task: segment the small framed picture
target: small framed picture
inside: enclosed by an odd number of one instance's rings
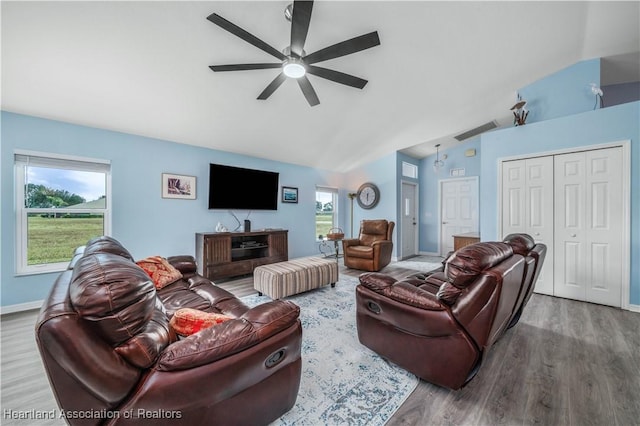
[[[162,173],[162,198],[181,199],[196,199],[196,176],[174,175],[176,174]]]
[[[285,203],[298,203],[298,188],[293,187],[289,187],[283,186],[282,189],[282,202]]]

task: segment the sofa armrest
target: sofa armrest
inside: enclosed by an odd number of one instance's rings
[[[355,239],[351,238],[353,239],[344,239],[342,240],[343,246],[344,247],[354,246],[361,245],[360,241],[359,239]]]
[[[380,252],[380,256],[386,257],[390,260],[393,249],[393,242],[389,240],[380,240],[372,243],[372,247],[374,252]]]
[[[167,347],[160,357],[155,368],[160,371],[172,371],[189,369],[207,364],[239,352],[263,341],[295,324],[298,319],[300,311],[299,307],[290,301],[276,300],[254,307],[237,319],[233,319],[203,330]]]
[[[166,259],[171,265],[177,269],[184,275],[190,275],[196,273],[197,269],[197,265],[194,257],[189,255],[182,255],[178,256],[171,256]]]

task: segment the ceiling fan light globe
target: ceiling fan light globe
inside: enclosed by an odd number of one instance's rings
[[[287,77],[294,78],[299,78],[303,77],[306,73],[305,67],[301,63],[291,60],[286,62],[283,66],[283,72]]]

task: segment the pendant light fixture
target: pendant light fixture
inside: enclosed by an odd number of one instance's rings
[[[433,168],[435,173],[439,173],[438,172],[444,165],[444,161],[440,160],[439,155],[439,150],[440,144],[435,144],[436,150],[436,159],[433,164]],[[445,157],[443,156],[443,158],[447,158]]]

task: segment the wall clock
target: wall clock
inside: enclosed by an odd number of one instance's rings
[[[367,182],[360,186],[357,192],[357,201],[360,207],[364,209],[370,209],[374,207],[378,204],[380,197],[380,192],[377,186],[373,183]]]

